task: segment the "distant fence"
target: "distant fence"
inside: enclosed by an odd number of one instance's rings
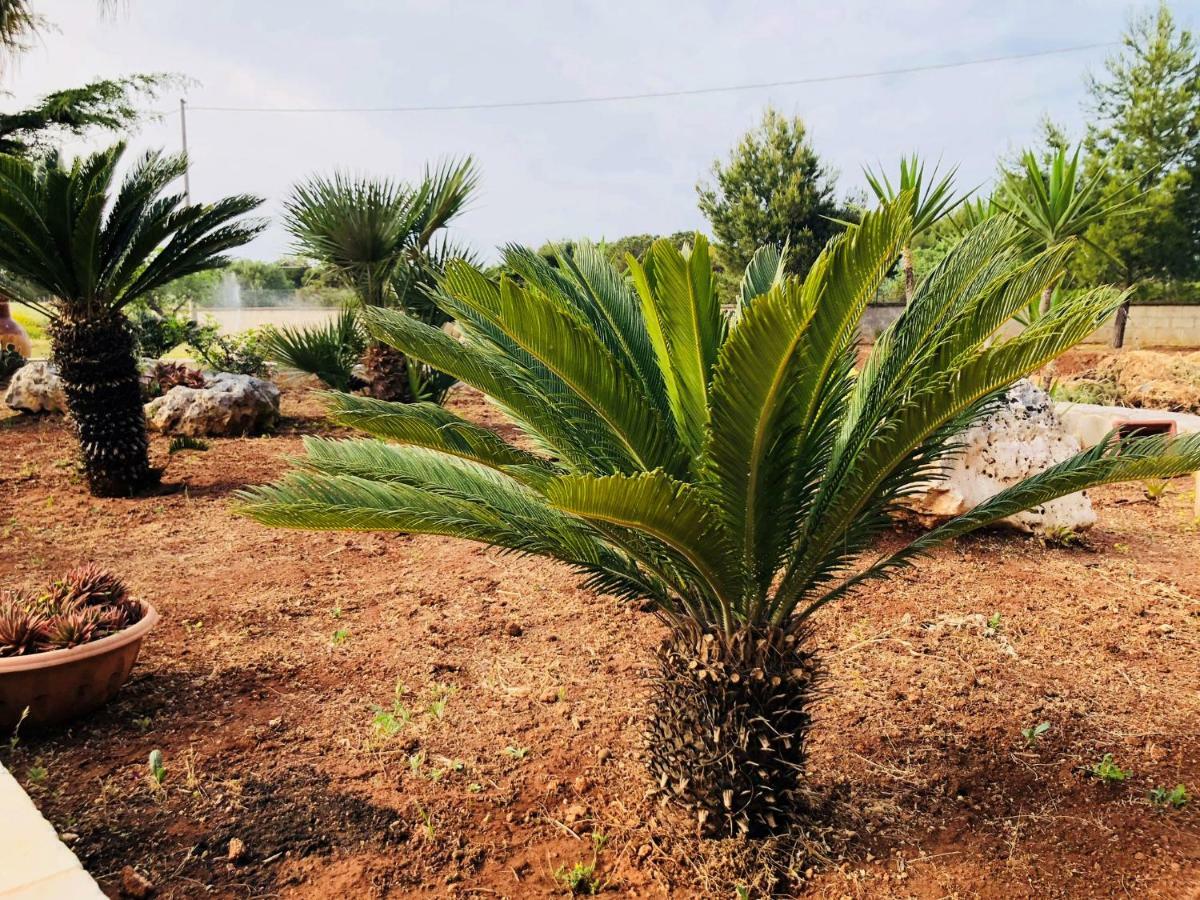
[[[246,308],[201,308],[197,310],[197,318],[202,322],[209,318],[215,321],[222,333],[231,334],[266,325],[285,326],[303,326],[321,323],[331,320],[339,313],[339,309],[326,307],[310,308],[250,307]]]
[[[1126,329],[1125,345],[1129,347],[1200,348],[1200,305],[1135,305],[1131,307]],[[863,339],[870,341],[899,316],[904,306],[888,304],[868,307],[863,319]],[[1113,332],[1111,321],[1087,338],[1087,343],[1111,344]]]
[[[1132,347],[1200,348],[1200,305],[1133,305],[1131,309],[1126,332],[1126,345]],[[200,318],[211,317],[223,333],[233,333],[269,324],[280,326],[302,326],[329,321],[339,313],[337,308],[305,308],[252,307],[237,309],[202,308],[197,311]],[[864,341],[873,341],[876,335],[896,319],[904,307],[897,305],[873,305],[868,307],[864,316],[862,329]],[[1090,343],[1112,343],[1112,326],[1111,322],[1089,337]]]

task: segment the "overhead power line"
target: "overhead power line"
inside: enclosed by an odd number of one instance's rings
[[[737,92],[771,88],[809,85],[920,73],[1016,61],[1074,53],[1114,46],[1116,42],[1106,42],[974,59],[919,65],[890,69],[721,86],[583,97],[444,104],[363,107],[255,107],[207,105],[188,105],[190,111],[263,113],[408,113],[486,110],[560,106],[643,100]]]

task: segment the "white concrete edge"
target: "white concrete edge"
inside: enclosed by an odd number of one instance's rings
[[[39,898],[70,898],[76,900],[106,897],[97,884],[83,868],[75,854],[61,841],[52,825],[43,817],[27,794],[4,766],[0,764],[0,897],[4,900],[35,900]]]

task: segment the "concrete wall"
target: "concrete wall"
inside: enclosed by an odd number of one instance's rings
[[[1200,305],[1133,305],[1131,309],[1126,331],[1126,346],[1134,348],[1200,348]],[[896,319],[902,310],[901,306],[870,306],[867,310],[863,320],[864,339],[870,340]],[[1090,336],[1087,342],[1111,344],[1113,327],[1111,322]]]
[[[202,322],[210,318],[217,323],[221,332],[225,334],[231,334],[268,324],[279,326],[302,326],[325,322],[336,316],[339,311],[337,308],[308,308],[304,309],[275,307],[255,307],[239,309],[211,309],[201,308],[197,310],[197,318]]]

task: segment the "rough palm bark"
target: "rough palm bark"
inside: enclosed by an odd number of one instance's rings
[[[134,495],[158,483],[160,472],[150,466],[144,411],[132,333],[125,316],[116,313],[101,317],[76,321],[62,319],[50,323],[53,351],[67,397],[69,410],[78,433],[82,460],[89,487],[93,495],[103,497],[126,497]]]
[[[806,649],[807,629],[791,632],[776,628],[744,629],[727,639],[714,631],[684,625],[676,628],[657,650],[658,672],[655,680],[646,735],[648,766],[660,792],[695,813],[701,833],[711,836],[766,836],[786,828],[805,807],[806,738],[811,724],[810,706],[817,696],[821,672],[812,653]]]

